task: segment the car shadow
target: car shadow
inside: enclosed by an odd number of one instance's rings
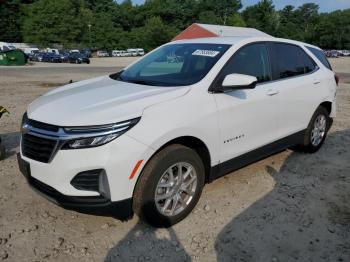
[[[271,165],[266,165],[266,171],[275,179],[275,185],[272,191],[256,202],[236,217],[221,230],[215,241],[215,248],[217,261],[274,261],[350,261],[350,147],[350,129],[334,132],[329,134],[325,144],[317,154],[308,154],[293,152],[288,156],[279,170]],[[134,227],[113,247],[109,251],[105,258],[105,262],[124,261],[192,261],[190,255],[186,253],[173,228],[156,229],[139,220]]]
[[[218,261],[346,261],[350,261],[350,129],[330,133],[323,147],[316,154],[307,154],[292,152],[278,171],[274,166],[266,165],[266,171],[276,180],[273,190],[253,204],[247,209],[236,217],[220,231],[215,242],[215,249]]]
[[[105,259],[105,262],[134,261],[165,261],[169,262],[176,261],[191,261],[190,255],[188,255],[179,241],[173,228],[167,228],[157,229],[139,220],[136,224],[117,245],[110,249]]]
[[[5,148],[6,152],[5,159],[17,154],[19,152],[20,138],[20,132],[12,132],[10,133],[1,134],[0,132],[1,143]]]

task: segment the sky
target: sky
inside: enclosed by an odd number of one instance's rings
[[[320,12],[330,12],[339,9],[343,9],[350,8],[350,0],[273,0],[273,2],[277,10],[281,9],[285,6],[288,5],[292,5],[297,7],[305,3],[310,3],[310,2],[318,4],[320,7]],[[243,4],[243,8],[250,5],[256,4],[259,0],[241,0],[242,4]],[[135,4],[141,4],[145,1],[143,0],[133,0],[134,5]],[[117,2],[121,2],[121,0],[120,1]]]

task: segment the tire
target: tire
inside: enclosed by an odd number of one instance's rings
[[[330,117],[329,116],[329,112],[323,107],[321,106],[317,108],[310,121],[305,133],[303,142],[300,146],[300,149],[304,152],[309,153],[313,153],[318,151],[322,146],[324,142],[330,127],[331,123]],[[313,133],[317,121],[320,121],[320,119],[324,119],[325,123],[324,125],[324,129],[322,137],[318,139],[318,141],[317,142]],[[323,130],[323,128],[322,128],[318,130]]]
[[[139,217],[155,227],[168,227],[177,223],[186,217],[190,213],[197,203],[200,197],[205,181],[205,174],[203,162],[195,151],[182,145],[174,144],[163,149],[154,155],[151,160],[147,163],[142,172],[135,187],[133,199],[133,210]],[[175,198],[181,196],[185,199],[176,203],[174,212],[171,215],[169,210],[162,212],[161,205],[166,206],[165,202],[169,201],[168,206],[174,207]],[[168,195],[165,190],[169,190],[170,194],[175,193],[171,200],[160,200],[156,201],[156,194],[163,192]],[[189,186],[191,190],[187,189],[186,191],[191,191],[191,194],[186,193],[180,188],[191,181],[196,176],[196,182],[192,182]],[[173,187],[161,187],[161,185],[170,184],[170,168],[173,172],[174,183]],[[181,165],[181,173],[188,174],[185,179],[181,180],[178,170],[180,170],[179,165]],[[181,202],[186,203],[186,205],[182,205]],[[168,212],[168,214],[163,213]]]

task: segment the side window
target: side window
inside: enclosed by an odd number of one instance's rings
[[[332,70],[332,68],[330,64],[322,50],[317,49],[312,47],[305,47],[314,54],[324,66],[331,70]]]
[[[303,49],[295,45],[290,44],[278,43],[274,43],[272,46],[274,53],[273,65],[274,75],[274,79],[281,79],[289,77],[296,76],[304,74],[311,72],[315,69],[316,65],[314,61],[305,53]]]
[[[237,51],[224,67],[220,74],[220,85],[224,79],[226,75],[235,73],[248,75],[255,76],[259,83],[271,80],[270,68],[269,63],[267,47],[264,43],[259,43],[255,44],[251,44],[242,48]]]

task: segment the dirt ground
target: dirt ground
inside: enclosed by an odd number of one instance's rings
[[[16,153],[19,149],[19,130],[21,117],[29,103],[37,97],[57,86],[69,82],[114,72],[132,61],[112,59],[95,60],[89,65],[62,65],[43,64],[18,68],[0,68],[0,104],[8,108],[11,114],[0,119],[0,134],[8,150],[6,159],[0,162],[0,261],[168,261],[283,261],[350,261],[350,58],[340,58],[331,60],[332,65],[341,78],[337,96],[338,106],[338,115],[323,147],[317,154],[304,154],[287,150],[239,170],[207,185],[197,206],[187,219],[169,229],[155,229],[139,221],[136,216],[131,220],[123,222],[107,217],[88,215],[62,209],[46,200],[30,189],[17,168]]]

